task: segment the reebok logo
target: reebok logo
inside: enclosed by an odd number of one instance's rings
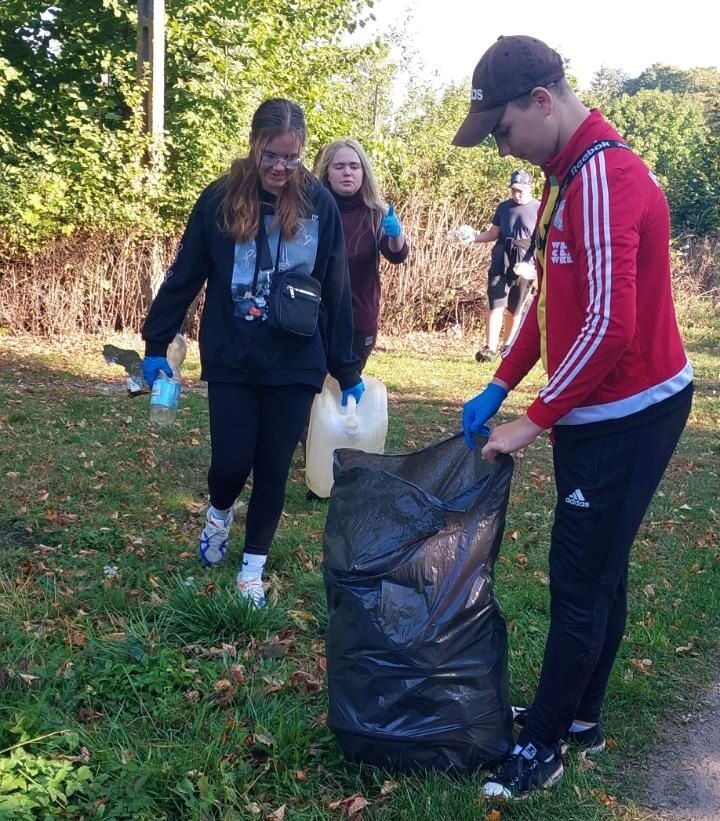
[[[581,490],[577,489],[565,498],[566,503],[567,503],[577,507],[585,508],[589,508],[590,506],[589,502],[587,502]]]
[[[552,262],[556,264],[569,264],[573,262],[571,255],[568,250],[566,243],[561,241],[552,241],[551,258]]]

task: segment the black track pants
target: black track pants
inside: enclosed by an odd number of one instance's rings
[[[549,559],[551,621],[539,683],[520,741],[548,746],[560,740],[574,719],[598,722],[609,676],[625,628],[629,555],[635,536],[687,421],[692,401],[692,384],[673,397],[625,419],[580,426],[559,426],[555,431],[554,461],[557,496]]]

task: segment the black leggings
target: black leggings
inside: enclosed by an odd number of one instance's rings
[[[691,407],[692,384],[662,404],[617,422],[555,429],[554,464],[558,495],[549,556],[551,621],[538,688],[518,743],[550,746],[560,740],[574,719],[590,722],[599,721],[608,679],[625,629],[629,554],[634,538],[684,428]]]
[[[245,542],[246,553],[267,554],[276,530],[284,504],[286,483],[294,451],[307,422],[315,392],[312,387],[302,385],[264,386],[211,382],[208,386],[209,414],[211,438],[211,462],[208,474],[208,482],[211,505],[220,510],[230,509],[241,492],[249,475],[253,470],[253,487],[247,511]]]

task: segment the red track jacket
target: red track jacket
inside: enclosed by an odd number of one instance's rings
[[[526,412],[531,420],[545,429],[557,424],[572,425],[620,418],[649,407],[682,390],[693,378],[677,324],[671,290],[669,243],[669,213],[666,198],[655,177],[636,154],[620,148],[609,148],[590,159],[570,184],[548,230],[545,252],[537,254],[538,292],[514,342],[494,375],[514,388],[541,357],[549,380]],[[546,177],[538,226],[546,224],[565,173],[591,143],[603,139],[622,139],[595,109],[556,156],[543,167]]]

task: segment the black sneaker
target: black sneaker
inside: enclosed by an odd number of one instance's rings
[[[568,731],[564,737],[563,741],[578,748],[581,753],[588,757],[591,757],[600,753],[606,748],[606,739],[601,724],[599,723],[587,729],[578,732]]]
[[[569,730],[563,737],[561,751],[564,755],[570,745],[576,747],[581,754],[591,757],[603,751],[606,747],[606,739],[601,724],[599,723],[585,730],[574,732]],[[512,706],[513,723],[521,727],[525,726],[528,710],[527,708]]]
[[[542,751],[531,744],[529,744],[517,754],[510,755],[504,762],[497,773],[483,784],[481,795],[485,798],[507,800],[527,799],[534,790],[551,788],[562,776],[564,771],[562,759],[558,748],[551,749],[543,748]]]
[[[497,352],[491,349],[486,345],[480,350],[476,352],[475,357],[476,361],[481,362],[489,362],[493,360],[497,357]]]

